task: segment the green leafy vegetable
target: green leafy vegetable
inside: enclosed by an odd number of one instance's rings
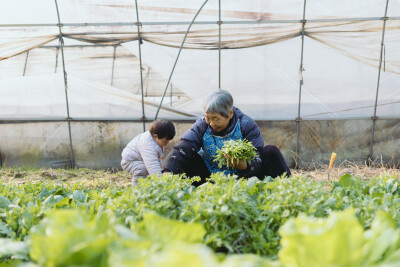
[[[114,234],[114,230],[107,216],[102,215],[97,218],[89,219],[89,216],[75,210],[58,210],[32,229],[31,236],[32,245],[30,253],[31,258],[38,262],[42,266],[68,266],[85,264],[95,266],[100,266],[104,260],[102,256],[106,248],[111,241]]]
[[[395,266],[400,263],[400,230],[395,228],[394,222],[390,215],[383,211],[378,211],[370,230],[365,231],[357,219],[354,215],[354,209],[347,209],[346,211],[334,212],[326,219],[317,219],[302,215],[293,220],[293,218],[288,221],[281,227],[280,232],[282,237],[281,244],[282,247],[279,253],[279,260],[286,266],[307,266],[311,267],[326,266]]]
[[[400,218],[400,180],[385,173],[369,180],[347,175],[335,183],[314,180],[302,177],[280,178],[259,180],[255,177],[248,179],[240,179],[220,173],[213,174],[203,186],[195,188],[191,185],[195,178],[173,175],[152,176],[142,180],[138,188],[124,187],[109,179],[107,172],[103,172],[104,176],[95,179],[75,176],[79,181],[19,183],[7,182],[0,184],[0,237],[8,240],[3,245],[10,253],[9,244],[27,244],[31,256],[30,260],[42,266],[52,264],[56,266],[105,264],[109,266],[150,266],[181,262],[185,265],[191,258],[200,265],[218,266],[222,264],[230,266],[268,266],[264,259],[249,253],[276,258],[281,247],[279,229],[287,222],[301,214],[307,215],[310,222],[321,220],[337,212],[351,207],[354,211],[347,220],[331,219],[321,225],[331,228],[325,229],[321,226],[319,238],[304,237],[305,240],[314,240],[319,245],[310,245],[308,249],[319,251],[319,247],[341,251],[342,247],[335,244],[336,237],[326,242],[325,235],[342,236],[340,240],[351,245],[343,245],[350,249],[356,249],[358,242],[343,238],[343,228],[354,239],[354,232],[349,225],[359,225],[354,229],[362,229],[362,266],[400,266],[399,234]],[[2,262],[25,260],[23,255],[15,252],[0,256],[0,267]],[[342,261],[336,259],[332,266],[341,266]],[[281,264],[274,261],[273,266]],[[210,255],[210,261],[204,259]],[[182,252],[181,247],[188,249]],[[304,247],[303,254],[308,252]],[[343,257],[349,256],[344,252]]]
[[[16,241],[11,239],[5,238],[0,238],[0,259],[5,258],[9,258],[14,259],[25,260],[29,259],[28,254],[29,254],[29,250],[28,246],[26,242]]]
[[[220,168],[224,165],[228,167],[230,166],[230,163],[233,164],[235,160],[245,160],[248,164],[257,156],[256,152],[256,148],[254,147],[252,143],[245,139],[243,140],[231,140],[225,141],[221,149],[217,150],[214,161],[218,163],[218,167]],[[229,162],[229,157],[230,159],[231,162]]]
[[[282,237],[281,244],[282,247],[279,253],[279,260],[286,266],[306,266],[310,267],[327,266],[359,266],[362,261],[363,243],[364,245],[363,233],[363,229],[354,215],[354,210],[347,210],[346,212],[334,213],[327,219],[317,219],[304,216],[300,216],[295,219],[291,219],[284,224],[280,229],[280,233]]]

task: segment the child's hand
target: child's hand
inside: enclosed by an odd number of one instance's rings
[[[229,166],[238,170],[240,170],[242,171],[247,169],[247,164],[246,160],[240,159],[233,159],[233,163],[232,164],[231,158],[228,154],[224,154],[224,157],[228,160],[229,164]]]

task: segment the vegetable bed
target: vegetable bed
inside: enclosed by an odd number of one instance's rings
[[[164,175],[143,180],[139,187],[131,188],[120,182],[128,177],[118,178],[118,173],[114,175],[115,182],[100,177],[81,179],[78,171],[76,176],[66,181],[59,180],[42,182],[33,180],[19,185],[15,180],[5,180],[0,186],[0,261],[18,265],[41,266],[266,266],[381,266],[385,264],[395,266],[400,264],[400,214],[400,194],[399,181],[394,177],[383,175],[367,181],[347,174],[332,182],[297,177],[260,180],[256,178],[244,179],[220,174],[212,175],[207,183],[197,188],[191,186],[192,179],[184,179],[180,176]]]

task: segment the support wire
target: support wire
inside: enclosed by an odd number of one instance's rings
[[[113,58],[112,65],[111,80],[111,86],[113,86],[114,78],[114,71],[115,63],[116,53],[117,45],[114,45],[113,48]]]
[[[389,20],[400,20],[400,16],[394,16],[386,19],[381,17],[356,17],[340,18],[318,19],[310,19],[306,20],[310,23],[321,22],[329,22],[366,21]],[[239,25],[248,24],[270,24],[279,23],[277,24],[286,23],[302,23],[302,20],[252,20],[238,21],[228,20],[223,22],[225,24],[235,24]],[[113,22],[109,23],[103,22],[98,23],[65,23],[60,25],[67,27],[76,27],[99,26],[133,26],[137,25],[137,22]],[[140,25],[183,25],[196,24],[205,25],[218,24],[218,21],[198,21],[192,23],[188,21],[161,21],[159,22],[141,22]],[[21,27],[25,28],[30,27],[59,27],[60,24],[49,23],[47,24],[41,23],[43,24],[0,24],[0,28],[3,27]]]
[[[26,69],[29,55],[29,51],[26,52],[25,64],[24,65],[23,75],[24,77],[26,73]]]

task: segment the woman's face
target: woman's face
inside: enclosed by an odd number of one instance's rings
[[[230,120],[233,116],[233,109],[231,109],[229,113],[229,114],[228,118],[225,117],[218,113],[205,113],[205,117],[206,123],[210,125],[211,128],[217,132],[220,132],[226,129],[228,125]]]

